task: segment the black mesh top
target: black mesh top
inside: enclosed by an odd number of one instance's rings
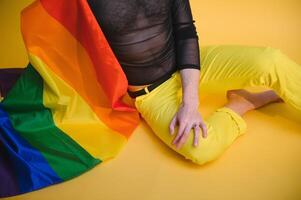
[[[189,0],[88,0],[91,8],[114,53],[122,67],[130,85],[144,85],[149,84],[157,80],[166,75],[185,68],[191,68],[200,69],[200,60],[198,38],[190,6]]]

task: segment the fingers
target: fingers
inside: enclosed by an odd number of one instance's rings
[[[179,130],[177,135],[173,141],[173,144],[177,146],[175,147],[178,149],[182,147],[183,145],[187,140],[189,136],[190,131],[193,127],[194,131],[194,138],[193,143],[194,147],[197,147],[199,144],[200,130],[202,127],[202,136],[203,138],[207,138],[208,133],[207,132],[207,128],[205,123],[201,122],[197,125],[193,126],[192,124],[186,125],[185,129],[184,126],[185,125],[180,125]]]
[[[174,130],[177,122],[177,115],[175,115],[172,120],[169,127],[169,131],[172,136],[174,134]]]
[[[189,126],[186,126],[184,130],[182,135],[178,141],[176,145],[176,148],[179,149],[186,141],[189,135],[190,131],[192,127],[192,125],[187,125]]]
[[[198,146],[200,134],[200,127],[202,130],[202,137],[207,139],[208,134],[206,125],[200,116],[198,120],[186,120],[182,117],[176,113],[172,119],[170,123],[169,128],[170,135],[174,135],[175,129],[178,124],[179,126],[176,137],[172,140],[172,144],[177,146],[176,147],[177,149],[181,148],[188,138],[190,133],[190,131],[193,127],[194,133],[193,146],[196,147]]]
[[[180,123],[177,135],[174,139],[172,143],[174,144],[174,145],[178,143],[183,134],[183,132],[185,128],[185,123],[181,122],[183,123]]]
[[[199,138],[200,132],[199,134],[200,130],[200,126],[199,125],[195,125],[197,126],[194,126],[194,146],[197,147],[198,146]]]
[[[201,122],[200,125],[202,129],[202,136],[203,138],[207,138],[208,135],[207,130],[206,124],[203,122]]]

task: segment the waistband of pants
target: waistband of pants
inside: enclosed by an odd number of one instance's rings
[[[166,74],[159,79],[154,82],[150,85],[146,87],[145,87],[142,89],[135,91],[131,91],[127,90],[128,93],[131,98],[135,98],[142,95],[147,94],[149,93],[161,84],[170,78],[175,71],[173,71],[171,72],[167,74]]]

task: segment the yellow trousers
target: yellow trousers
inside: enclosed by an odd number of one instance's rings
[[[237,89],[252,86],[262,86],[271,88],[288,104],[301,111],[301,67],[290,59],[279,50],[268,47],[228,46],[208,46],[201,49],[201,71],[199,88],[205,86],[215,91],[220,90]],[[153,131],[163,142],[186,158],[198,164],[203,164],[215,159],[225,151],[237,137],[245,133],[247,128],[246,123],[242,117],[229,108],[225,107],[219,108],[204,120],[208,130],[208,137],[204,138],[200,137],[198,147],[192,146],[194,134],[192,129],[187,141],[180,149],[176,149],[172,142],[176,134],[172,135],[169,134],[169,125],[173,117],[177,111],[182,99],[182,89],[180,73],[177,70],[169,79],[147,94],[139,96],[135,99],[135,105],[143,118]],[[178,133],[176,128],[175,133]]]

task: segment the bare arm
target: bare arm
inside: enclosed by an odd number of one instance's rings
[[[187,69],[180,70],[181,79],[183,92],[182,99],[183,104],[192,106],[196,106],[194,107],[197,108],[199,104],[199,97],[198,88],[199,84],[200,70],[192,69],[187,68]]]
[[[178,69],[180,72],[183,92],[181,104],[178,111],[173,118],[169,126],[171,134],[174,134],[175,125],[179,125],[177,136],[174,138],[173,143],[178,149],[185,143],[189,135],[191,129],[194,129],[194,146],[198,145],[200,126],[202,129],[203,137],[206,137],[207,133],[206,127],[200,114],[198,111],[199,101],[199,96],[198,91],[200,72],[200,54],[198,42],[198,37],[192,14],[189,0],[173,0],[172,9],[172,14],[173,26],[176,48],[176,61]]]
[[[174,134],[175,125],[179,125],[177,136],[173,139],[173,144],[175,144],[177,148],[180,148],[186,141],[189,135],[191,129],[194,129],[194,146],[198,145],[200,126],[202,129],[202,135],[204,138],[207,137],[207,131],[206,126],[198,110],[199,104],[199,97],[198,90],[199,84],[200,70],[194,69],[184,69],[180,70],[182,85],[182,102],[178,111],[173,118],[170,124],[170,134]]]

